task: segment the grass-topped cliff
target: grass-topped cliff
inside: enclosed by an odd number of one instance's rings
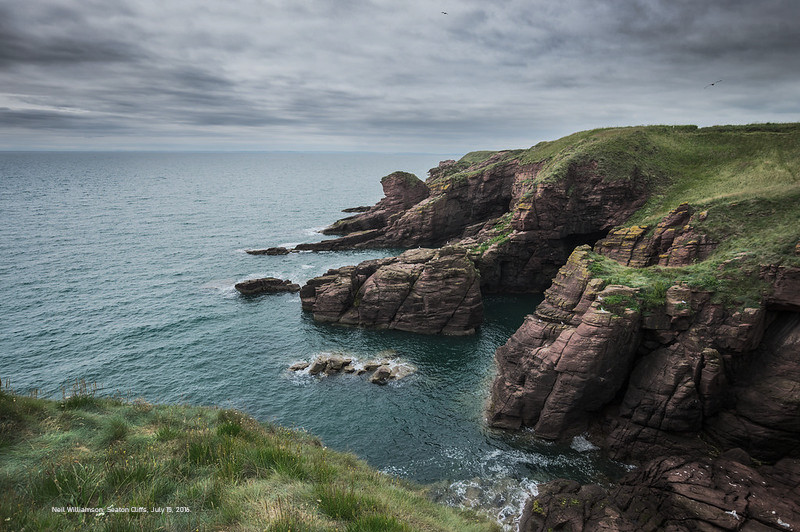
[[[515,247],[514,232],[543,227],[548,208],[564,210],[551,216],[557,228],[559,213],[567,225],[571,218],[590,217],[592,207],[580,203],[595,193],[602,195],[602,187],[626,182],[637,192],[618,205],[608,204],[618,198],[605,199],[607,215],[593,226],[606,232],[615,207],[630,212],[617,217],[616,230],[629,229],[626,238],[651,235],[660,221],[683,203],[704,214],[691,220],[692,230],[713,243],[713,253],[679,269],[650,268],[644,279],[614,264],[598,265],[596,271],[611,282],[631,281],[638,288],[660,280],[671,283],[683,281],[717,291],[732,300],[737,300],[736,287],[754,292],[740,295],[739,304],[759,298],[758,290],[740,285],[747,278],[752,285],[761,265],[800,266],[800,254],[796,253],[800,234],[800,124],[766,124],[701,128],[693,126],[645,126],[584,131],[550,142],[542,142],[526,150],[470,153],[435,177],[436,189],[448,189],[447,183],[466,183],[505,165],[516,165],[516,193],[507,215],[494,221],[492,229],[485,229],[472,249],[480,256],[493,246]],[[600,177],[603,183],[585,184],[594,176]],[[524,226],[532,211],[537,220]],[[727,270],[730,288],[720,270]],[[731,276],[733,268],[742,275]],[[581,243],[592,243],[591,237]]]
[[[59,401],[17,395],[6,389],[0,391],[0,530],[175,530],[362,531],[466,531],[493,530],[498,527],[482,518],[430,502],[420,487],[377,472],[352,455],[331,451],[309,434],[258,422],[238,411],[101,398],[79,385],[69,397]],[[69,512],[70,507],[104,510],[100,512]]]

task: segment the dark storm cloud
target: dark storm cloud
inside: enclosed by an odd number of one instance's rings
[[[61,64],[91,62],[110,62],[131,60],[139,55],[138,47],[133,43],[87,32],[86,21],[80,14],[72,10],[54,7],[43,12],[37,24],[31,26],[28,20],[5,6],[0,6],[0,69],[20,64]],[[84,32],[77,32],[73,35],[63,34],[51,35],[35,31],[43,27],[84,28]]]
[[[43,0],[0,6],[0,148],[48,147],[48,131],[73,132],[75,138],[105,134],[108,147],[214,147],[220,138],[226,146],[269,149],[338,149],[461,150],[523,146],[588,127],[650,123],[722,123],[799,120],[796,95],[800,86],[800,3],[793,0],[767,0],[759,3],[722,0],[705,2],[636,0],[551,2],[508,0],[501,3],[412,0],[401,4],[380,0],[316,1],[248,0],[226,3],[203,3],[186,0],[140,0],[123,7],[107,1]],[[725,80],[708,90],[704,86],[717,79]]]

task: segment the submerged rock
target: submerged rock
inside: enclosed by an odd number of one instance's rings
[[[266,278],[252,279],[235,284],[235,289],[244,295],[252,295],[266,293],[293,292],[298,292],[301,287],[297,284],[293,283],[289,280],[282,280],[271,277]]]

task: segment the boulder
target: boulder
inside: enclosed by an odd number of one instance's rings
[[[392,375],[392,369],[387,365],[382,365],[375,370],[373,374],[370,378],[370,382],[383,385],[387,383],[391,379]]]
[[[266,278],[252,279],[235,284],[235,289],[244,295],[253,295],[265,293],[296,292],[300,290],[300,286],[288,280],[282,280],[271,277]]]

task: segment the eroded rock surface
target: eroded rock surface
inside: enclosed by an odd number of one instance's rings
[[[335,235],[344,235],[356,232],[382,228],[391,224],[396,216],[412,206],[428,197],[429,190],[425,183],[414,175],[406,172],[395,172],[382,178],[381,182],[385,197],[376,205],[365,210],[358,209],[359,214],[340,220],[323,230],[322,234]]]
[[[606,488],[596,485],[581,485],[574,481],[558,480],[540,486],[538,495],[528,500],[521,518],[519,530],[525,532],[553,530],[649,532],[662,531],[760,531],[777,530],[788,531],[800,529],[800,461],[785,459],[772,466],[754,467],[744,452],[726,454],[716,459],[668,456],[655,459],[623,478],[616,487]]]
[[[296,292],[300,290],[300,285],[293,283],[289,280],[283,280],[271,277],[266,278],[252,279],[235,284],[235,289],[244,295],[253,295],[265,293]]]
[[[315,320],[356,326],[395,329],[427,334],[461,335],[474,333],[482,321],[483,313],[479,274],[463,248],[451,246],[437,250],[427,249],[410,250],[396,257],[366,261],[359,264],[328,271],[325,275],[309,280],[300,293],[304,310],[312,312]]]
[[[707,258],[716,247],[717,243],[697,230],[695,225],[706,218],[707,212],[696,212],[689,204],[685,203],[672,211],[654,228],[646,226],[634,226],[613,230],[595,246],[596,251],[625,265],[639,268],[653,265],[668,266],[684,266]]]
[[[800,314],[782,309],[793,308],[781,294],[780,305],[738,309],[713,301],[711,292],[683,285],[669,287],[663,304],[643,311],[634,289],[605,285],[591,274],[591,257],[589,247],[577,248],[545,294],[545,300],[496,354],[498,374],[493,387],[489,418],[493,425],[506,428],[533,427],[537,435],[554,440],[574,436],[593,424],[613,456],[622,459],[646,459],[654,455],[703,446],[697,435],[705,434],[724,449],[739,446],[760,460],[774,460],[783,456],[800,456],[800,403],[797,399],[797,384],[800,380]]]
[[[305,371],[310,375],[325,375],[348,374],[364,375],[370,373],[369,380],[375,384],[384,385],[392,381],[400,380],[416,373],[417,368],[409,363],[401,361],[395,358],[391,359],[381,359],[361,361],[353,357],[335,353],[321,353],[311,361],[300,361],[290,365],[288,369],[296,372]]]

